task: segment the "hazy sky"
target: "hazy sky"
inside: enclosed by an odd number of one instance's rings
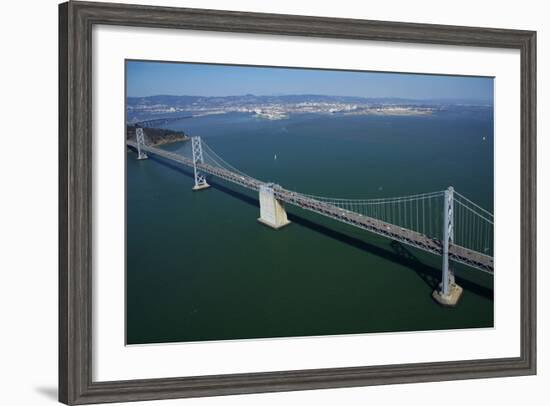
[[[357,72],[299,69],[252,67],[221,65],[127,61],[127,96],[175,95],[220,96],[251,94],[260,95],[309,94],[372,97],[394,97],[418,99],[466,99],[493,103],[493,78],[365,72]]]

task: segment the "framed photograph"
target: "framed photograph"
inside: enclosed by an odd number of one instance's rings
[[[523,375],[536,374],[535,278],[536,32],[527,31],[68,1],[59,7],[59,177],[60,249],[59,400],[66,405]]]

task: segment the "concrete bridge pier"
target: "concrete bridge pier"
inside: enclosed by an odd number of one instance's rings
[[[463,292],[463,288],[455,282],[454,275],[451,269],[448,273],[448,278],[440,283],[439,288],[433,291],[432,297],[440,304],[444,306],[453,307],[457,305],[461,297]]]
[[[274,229],[279,229],[291,223],[287,218],[287,214],[284,207],[284,203],[275,198],[273,188],[273,184],[260,185],[259,195],[260,209],[260,216],[258,219],[259,222],[268,226]]]

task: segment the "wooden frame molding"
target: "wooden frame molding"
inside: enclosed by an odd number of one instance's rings
[[[68,404],[80,404],[268,392],[433,381],[536,374],[536,66],[536,32],[527,31],[449,26],[286,15],[80,2],[71,2],[59,5],[59,307],[59,401]],[[94,24],[320,37],[519,49],[521,56],[521,342],[521,355],[517,358],[483,359],[476,360],[274,372],[105,382],[92,382],[92,238],[92,119],[91,80],[92,53],[91,32]]]

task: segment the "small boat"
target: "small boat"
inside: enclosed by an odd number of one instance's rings
[[[274,158],[274,160],[277,160],[277,156],[275,153]]]

